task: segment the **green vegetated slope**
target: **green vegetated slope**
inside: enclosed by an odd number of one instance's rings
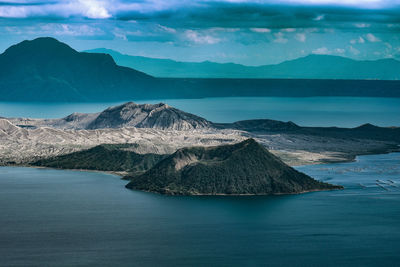
[[[31,165],[67,169],[80,169],[106,171],[124,171],[134,173],[139,173],[149,169],[157,162],[165,157],[165,155],[151,154],[140,154],[126,150],[133,145],[128,144],[120,145],[112,145],[108,144],[106,145],[100,145],[86,150],[40,160],[33,163]]]
[[[181,149],[158,163],[152,168],[143,174],[135,177],[131,177],[131,181],[127,186],[127,188],[174,195],[216,195],[220,194],[233,195],[249,194],[254,195],[283,194],[297,193],[318,190],[340,189],[341,187],[317,181],[306,175],[290,167],[268,151],[252,138],[237,144],[206,148],[196,147]]]

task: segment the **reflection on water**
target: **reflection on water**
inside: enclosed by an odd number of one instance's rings
[[[375,155],[358,157],[355,162],[339,164],[329,164],[297,167],[297,169],[321,180],[329,182],[335,182],[344,185],[349,189],[364,189],[368,189],[367,192],[373,192],[373,193],[385,191],[390,192],[400,192],[400,153],[393,153],[389,155]]]

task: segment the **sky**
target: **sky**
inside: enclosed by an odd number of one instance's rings
[[[180,61],[198,61],[231,62],[248,65],[273,64],[311,54],[335,55],[362,60],[372,60],[384,58],[394,58],[400,60],[400,0],[214,0],[36,0],[0,0],[0,51],[4,51],[9,46],[24,40],[50,35],[80,51],[95,48],[109,48],[125,54],[159,58],[168,58]]]

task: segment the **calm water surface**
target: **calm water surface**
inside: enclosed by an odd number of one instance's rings
[[[128,190],[124,188],[125,182],[115,176],[97,173],[43,169],[0,167],[0,266],[161,266],[250,266],[259,265],[278,266],[284,264],[288,266],[396,266],[400,260],[400,152],[387,155],[362,156],[354,163],[303,166],[298,169],[318,179],[344,185],[347,189],[340,191],[318,192],[299,195],[260,197],[173,197]]]
[[[237,97],[235,98],[218,98],[167,100],[157,100],[139,101],[139,103],[156,103],[163,102],[180,109],[198,115],[215,122],[232,122],[240,120],[263,118],[286,121],[292,121],[303,126],[330,126],[355,127],[365,123],[372,123],[381,126],[400,126],[400,98],[373,98],[351,97],[316,97],[296,98],[274,97]],[[57,104],[6,103],[0,103],[0,116],[11,117],[57,118],[66,116],[74,112],[98,112],[108,107],[119,103],[84,103]]]

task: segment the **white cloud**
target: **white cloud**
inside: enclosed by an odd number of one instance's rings
[[[240,28],[231,28],[217,27],[216,27],[209,28],[209,31],[214,32],[221,32],[232,33],[240,31]]]
[[[9,0],[1,1],[0,2],[6,2],[6,5],[0,5],[0,17],[15,18],[20,18],[44,16],[58,16],[62,17],[83,16],[88,18],[99,19],[109,18],[119,13],[126,13],[132,11],[143,13],[149,13],[171,9],[186,8],[190,6],[195,8],[205,6],[213,2],[237,3],[238,4],[244,3],[263,4],[284,4],[319,5],[352,6],[362,8],[374,8],[378,9],[385,8],[389,6],[399,6],[399,0],[268,0],[206,0],[129,0],[61,0],[43,1],[27,0]],[[325,19],[325,14],[319,14],[313,19],[317,21]],[[369,27],[368,23],[357,23],[355,27]]]
[[[277,43],[281,43],[283,44],[288,42],[288,38],[287,40],[282,32],[277,32],[279,33],[275,33],[274,36],[277,38],[273,40],[275,41],[273,42]]]
[[[312,20],[316,21],[320,21],[324,19],[325,17],[325,15],[319,15]]]
[[[345,49],[340,48],[336,48],[335,51],[337,54],[341,54],[345,53]]]
[[[220,42],[222,40],[219,38],[217,38],[206,34],[202,34],[196,31],[192,30],[186,30],[184,34],[187,39],[195,43],[200,44],[215,44]]]
[[[305,42],[306,40],[306,34],[302,33],[297,33],[299,34],[296,34],[295,38],[300,42]]]
[[[96,19],[94,18],[100,19],[105,18],[109,18],[112,16],[106,8],[106,4],[102,1],[94,0],[79,0],[79,4],[83,6],[82,10],[84,14],[86,17]]]
[[[363,8],[383,8],[391,5],[396,4],[396,1],[378,0],[282,0],[278,2],[295,3],[301,4],[320,5],[332,5],[351,6],[355,6]]]
[[[175,29],[161,25],[157,25],[159,28],[165,32],[169,33],[174,34],[177,32]]]
[[[71,1],[50,2],[45,4],[39,5],[29,5],[28,1],[26,5],[6,5],[0,6],[0,17],[9,18],[19,18],[36,17],[53,15],[54,16],[62,17],[81,16],[94,19],[101,19],[110,18],[111,15],[108,9],[109,2],[100,0],[69,0]]]
[[[49,23],[45,24],[41,24],[33,26],[15,27],[5,27],[5,30],[11,33],[16,34],[22,34],[48,36],[58,35],[59,36],[101,36],[107,34],[103,30],[95,25],[94,26],[82,24]]]
[[[359,43],[360,44],[365,43],[365,39],[360,36],[358,39],[354,39],[350,40],[350,43],[353,44]]]
[[[80,25],[58,24],[54,24],[52,25],[49,24],[42,26],[42,29],[54,34],[57,35],[64,36],[62,35],[79,36],[96,36],[104,34],[104,33],[101,29],[94,27],[86,25]]]
[[[366,38],[369,42],[380,42],[381,40],[371,33],[369,33],[365,36]]]
[[[358,28],[369,28],[371,25],[372,24],[362,23],[357,23],[354,25]]]
[[[356,55],[360,54],[360,51],[352,46],[350,46],[349,49],[352,54]]]
[[[326,47],[320,47],[322,48],[318,48],[312,51],[313,54],[324,55],[331,54],[331,51]]]
[[[251,28],[249,29],[253,32],[262,33],[270,33],[271,31],[270,29],[266,28]]]
[[[280,31],[287,32],[294,32],[297,30],[294,28],[285,28]]]

